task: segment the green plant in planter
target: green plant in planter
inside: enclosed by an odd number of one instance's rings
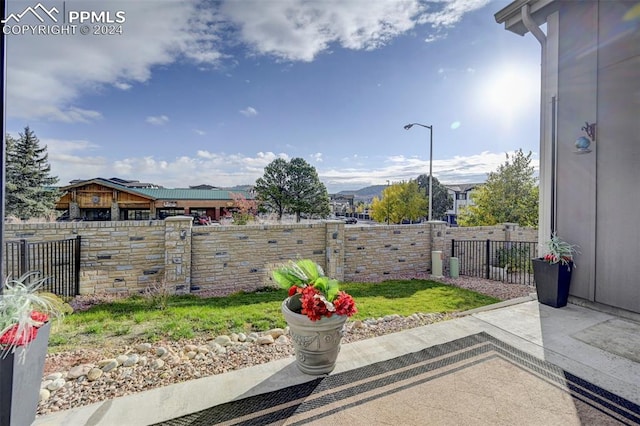
[[[576,245],[569,244],[569,243],[560,239],[555,232],[553,233],[550,239],[545,243],[545,254],[540,258],[551,264],[561,263],[563,265],[567,265],[574,260],[574,256],[578,253]],[[576,266],[574,261],[573,266]]]
[[[19,347],[28,347],[30,342],[36,338],[38,329],[52,318],[60,318],[72,308],[54,294],[38,292],[47,279],[35,279],[36,273],[31,272],[12,280],[7,279],[4,284],[2,294],[0,294],[0,358],[5,357]]]
[[[296,262],[292,261],[272,271],[273,279],[284,289],[288,289],[290,300],[288,306],[291,311],[305,315],[313,321],[334,315],[345,315],[349,317],[357,313],[353,298],[344,291],[340,291],[338,281],[325,276],[323,269],[310,259],[301,259]]]
[[[28,273],[17,279],[11,280],[7,279],[3,286],[0,298],[0,426],[26,425],[34,423],[39,397],[39,391],[43,373],[51,325],[49,320],[55,317],[59,318],[72,308],[55,295],[38,292],[47,279],[35,279],[37,273]]]
[[[287,323],[295,351],[298,368],[305,374],[316,375],[327,374],[335,368],[344,326],[348,317],[354,315],[357,311],[353,298],[344,291],[340,291],[338,281],[326,276],[319,265],[307,258],[291,262],[272,271],[273,279],[283,288],[289,290],[289,297],[283,301],[281,309]]]
[[[551,238],[545,244],[545,254],[541,257],[532,260],[534,271],[534,276],[538,301],[543,304],[557,308],[565,306],[568,301],[569,291],[573,267],[575,266],[573,259],[577,251],[576,246],[568,243],[562,240],[554,233]]]

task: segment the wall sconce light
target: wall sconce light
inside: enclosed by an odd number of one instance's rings
[[[595,142],[596,123],[591,123],[585,122],[585,126],[580,129],[585,132],[586,132],[587,136],[582,136],[578,138],[575,142],[576,151],[574,152],[577,154],[583,154],[592,152],[590,148],[591,142]]]
[[[185,240],[187,235],[187,230],[184,229],[180,231],[180,238],[181,240]]]

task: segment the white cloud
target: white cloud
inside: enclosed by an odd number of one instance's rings
[[[323,154],[321,153],[315,153],[310,155],[313,161],[318,162],[318,163],[323,162]]]
[[[481,8],[488,4],[491,0],[437,0],[429,4],[437,10],[433,10],[429,9],[427,13],[423,14],[420,18],[419,23],[430,23],[434,27],[449,27],[457,23],[461,20],[465,13]]]
[[[224,52],[244,43],[258,55],[269,55],[288,61],[311,61],[320,53],[329,51],[335,45],[354,50],[371,50],[387,44],[394,38],[411,30],[419,23],[431,23],[440,38],[442,29],[459,22],[464,14],[485,5],[489,0],[439,0],[425,5],[418,0],[327,2],[298,0],[256,1],[251,3],[228,0],[221,2],[161,0],[163,1],[105,2],[105,9],[126,11],[126,21],[122,24],[123,34],[110,36],[80,35],[50,36],[7,35],[7,113],[10,118],[45,119],[67,122],[88,122],[101,118],[101,112],[83,109],[78,104],[80,97],[89,94],[99,94],[101,90],[111,87],[121,90],[133,90],[137,84],[148,82],[155,68],[183,60],[193,62],[202,69],[223,64],[235,65],[236,60]],[[22,2],[10,2],[8,13],[23,10]],[[79,1],[73,5],[80,7],[85,2]]]
[[[114,175],[121,177],[149,181],[168,187],[184,187],[197,184],[206,183],[218,186],[231,186],[243,184],[253,184],[255,180],[263,175],[265,167],[278,157],[288,159],[287,154],[277,154],[270,152],[258,152],[253,157],[237,154],[214,153],[204,150],[199,150],[195,157],[182,156],[172,160],[163,160],[150,156],[139,158],[127,158],[113,162],[111,166]]]
[[[257,115],[258,113],[258,111],[254,108],[250,106],[238,112],[247,117],[252,117]]]
[[[362,1],[344,2],[310,2],[298,0],[284,0],[275,2],[252,2],[249,8],[244,2],[228,1],[222,5],[221,12],[233,22],[239,29],[242,40],[260,54],[269,54],[285,60],[298,61],[312,61],[317,54],[328,49],[333,42],[345,48],[357,50],[363,49],[370,50],[386,44],[396,36],[413,28],[415,24],[414,19],[424,9],[418,1],[412,0],[366,2]]]
[[[277,158],[292,159],[287,153],[259,152],[252,156],[199,150],[194,157],[182,156],[172,159],[157,158],[153,156],[124,158],[109,162],[102,157],[81,155],[98,147],[86,141],[65,141],[45,140],[49,150],[52,173],[60,177],[60,184],[66,184],[73,179],[89,179],[97,176],[108,177],[114,176],[152,182],[168,187],[183,187],[204,183],[223,187],[253,183],[264,174],[264,168]],[[347,167],[332,165],[317,168],[319,176],[331,193],[346,189],[357,189],[371,185],[386,184],[386,180],[395,181],[414,179],[421,174],[428,174],[429,160],[394,155],[378,168],[359,164],[352,160]],[[482,152],[477,154],[433,161],[433,172],[440,182],[447,184],[459,183],[484,182],[489,172],[495,171],[506,160],[505,153]],[[539,166],[538,158],[534,155],[531,165],[537,170]]]
[[[89,121],[100,117],[100,112],[83,110],[75,104],[81,95],[99,92],[103,87],[112,86],[125,91],[135,84],[148,81],[151,77],[153,67],[169,64],[181,58],[197,63],[215,64],[224,56],[217,47],[220,24],[211,8],[199,7],[197,2],[165,1],[160,2],[145,1],[120,3],[112,2],[106,4],[126,12],[126,21],[122,24],[123,35],[102,36],[92,35],[43,36],[7,35],[7,112],[10,117],[29,118],[46,118],[64,122]],[[23,2],[9,3],[9,12],[14,12],[23,7]],[[83,3],[79,2],[74,5],[79,8]],[[166,31],[157,28],[171,29]]]
[[[48,159],[52,168],[51,172],[53,176],[58,176],[59,180],[58,184],[62,186],[67,185],[70,181],[74,179],[100,176],[109,170],[107,159],[101,156],[89,155],[93,151],[99,150],[99,146],[89,141],[83,140],[74,140],[40,139],[40,146],[47,146]]]
[[[443,38],[444,38],[444,36],[436,34],[431,34],[424,39],[425,43],[431,43],[439,40]]]
[[[117,88],[124,91],[127,90],[131,89],[133,87],[131,84],[123,82],[116,82],[112,85]]]
[[[369,166],[321,170],[318,171],[320,177],[327,185],[330,190],[337,191],[344,189],[357,189],[365,186],[386,184],[386,180],[399,181],[413,179],[422,174],[428,174],[429,166],[429,161],[415,158],[407,158],[403,156],[394,156],[389,158],[384,166],[375,168]],[[466,156],[456,156],[452,158],[433,161],[433,175],[443,184],[465,183],[477,183],[485,181],[489,172],[496,171],[506,160],[505,153],[481,152],[483,153]],[[539,165],[539,160],[534,155],[531,164],[537,172]]]
[[[163,125],[169,122],[169,118],[165,115],[161,115],[159,116],[148,116],[145,121],[150,124],[155,125]]]
[[[193,131],[200,136],[202,136],[206,135],[206,132],[202,130],[198,129],[194,129]]]

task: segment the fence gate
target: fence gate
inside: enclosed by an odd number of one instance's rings
[[[537,248],[537,242],[477,240],[452,240],[451,256],[459,258],[459,269],[460,275],[471,276],[512,283],[534,285],[533,272],[531,258],[535,257]]]
[[[75,238],[55,241],[37,242],[29,242],[23,239],[18,241],[6,241],[3,257],[5,275],[11,279],[18,278],[27,272],[37,272],[36,279],[47,278],[41,290],[61,296],[73,297],[79,294],[80,250],[81,236]]]

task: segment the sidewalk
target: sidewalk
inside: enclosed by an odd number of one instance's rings
[[[336,368],[332,375],[393,358],[482,332],[533,356],[551,363],[636,404],[640,404],[640,323],[610,314],[571,304],[564,308],[554,309],[529,298],[524,298],[511,303],[493,305],[456,319],[343,345]],[[172,419],[217,405],[311,381],[317,378],[299,373],[293,357],[249,368],[155,389],[37,418],[34,424],[38,426],[79,425],[148,425]]]

